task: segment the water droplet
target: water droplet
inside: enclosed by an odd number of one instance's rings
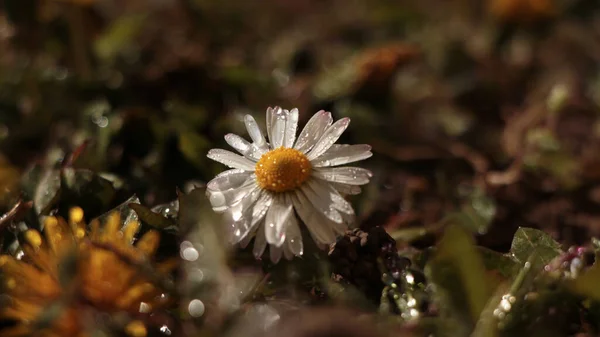
[[[194,268],[188,271],[188,277],[190,281],[199,283],[203,281],[205,277],[205,275],[202,269],[198,268]]]
[[[289,242],[289,247],[293,254],[298,255],[303,255],[303,245],[301,237],[297,238],[291,238]]]
[[[194,261],[198,259],[199,255],[196,249],[192,247],[190,247],[183,249],[181,252],[181,257],[186,260],[189,261]]]
[[[195,299],[191,301],[190,302],[188,306],[188,311],[191,316],[196,318],[200,317],[204,314],[205,310],[205,306],[203,302],[199,299]]]
[[[225,205],[225,201],[226,201],[224,196],[223,193],[218,192],[214,192],[213,194],[212,192],[209,198],[210,202],[213,206],[214,207],[219,207]]]
[[[160,332],[166,335],[171,335],[171,331],[168,327],[167,325],[163,325],[159,330],[160,330]]]
[[[502,301],[500,303],[500,307],[506,312],[510,311],[512,306],[511,306],[510,302],[506,299],[502,299]]]

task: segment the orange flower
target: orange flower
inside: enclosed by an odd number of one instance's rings
[[[82,208],[72,208],[68,223],[64,218],[48,217],[44,222],[44,239],[35,229],[25,232],[25,241],[22,246],[24,254],[21,259],[6,255],[0,256],[0,273],[3,277],[4,293],[10,297],[9,304],[0,310],[0,319],[14,321],[16,325],[0,333],[3,337],[20,336],[86,336],[95,321],[94,314],[99,312],[111,314],[122,313],[139,314],[141,306],[148,310],[167,304],[160,300],[161,289],[154,283],[148,273],[141,273],[139,266],[148,265],[158,246],[160,237],[156,231],[149,231],[133,244],[139,225],[138,221],[131,221],[122,228],[118,212],[111,214],[102,229],[97,220],[90,223],[91,231],[87,234]],[[134,319],[124,330],[131,336],[146,336],[145,326]],[[154,266],[159,275],[165,275],[176,266],[172,261]]]

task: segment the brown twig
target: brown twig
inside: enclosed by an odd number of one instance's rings
[[[28,210],[33,206],[33,202],[31,201],[24,202],[22,198],[16,202],[16,203],[9,211],[0,217],[0,233],[13,221],[17,218],[21,216]]]

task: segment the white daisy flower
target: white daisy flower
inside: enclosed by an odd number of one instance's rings
[[[307,227],[313,239],[321,246],[334,243],[338,234],[343,234],[355,217],[351,204],[344,199],[343,195],[360,193],[360,185],[368,183],[372,173],[368,170],[356,167],[338,167],[341,165],[369,158],[372,154],[370,145],[338,145],[334,144],[349,125],[350,118],[343,118],[334,123],[330,112],[320,111],[313,116],[297,138],[298,109],[289,111],[277,107],[267,109],[266,118],[268,142],[252,116],[246,115],[244,121],[252,143],[234,134],[225,135],[226,142],[242,155],[220,149],[211,149],[207,157],[233,168],[218,175],[207,184],[207,194],[215,212],[226,212],[231,218],[229,232],[232,242],[247,245],[251,238],[256,235],[253,253],[258,259],[269,243],[271,261],[278,262],[282,255],[289,259],[303,254],[303,245],[299,224],[301,220]]]

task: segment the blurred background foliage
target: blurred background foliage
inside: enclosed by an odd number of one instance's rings
[[[52,214],[67,216],[70,207],[81,206],[89,219],[96,218],[115,208],[164,233],[161,255],[182,255],[181,274],[174,275],[180,306],[156,333],[192,336],[261,334],[279,319],[299,336],[317,334],[284,314],[307,304],[332,304],[385,314],[364,326],[377,326],[390,333],[489,336],[598,334],[599,294],[594,284],[600,280],[596,265],[579,278],[599,244],[592,238],[600,234],[600,4],[595,0],[330,0],[213,1],[204,0],[4,0],[0,22],[0,207],[6,214],[0,220],[4,252],[18,253],[18,237],[25,228],[41,228],[39,217]],[[391,235],[406,263],[369,248],[332,248],[330,255],[315,248],[302,259],[277,265],[254,260],[249,252],[220,246],[219,220],[208,210],[200,187],[223,168],[205,157],[210,148],[224,146],[225,133],[245,134],[241,117],[249,112],[261,120],[267,106],[299,107],[303,123],[320,108],[331,111],[336,118],[351,117],[353,122],[341,142],[372,144],[375,156],[364,164],[374,172],[374,181],[352,200],[359,216],[357,226],[372,238],[381,226]],[[377,274],[358,279],[355,273],[333,268],[337,263]],[[189,261],[190,248],[211,252]],[[333,311],[332,321],[356,313]],[[317,330],[327,323],[307,314]],[[364,295],[384,293],[374,299]]]

